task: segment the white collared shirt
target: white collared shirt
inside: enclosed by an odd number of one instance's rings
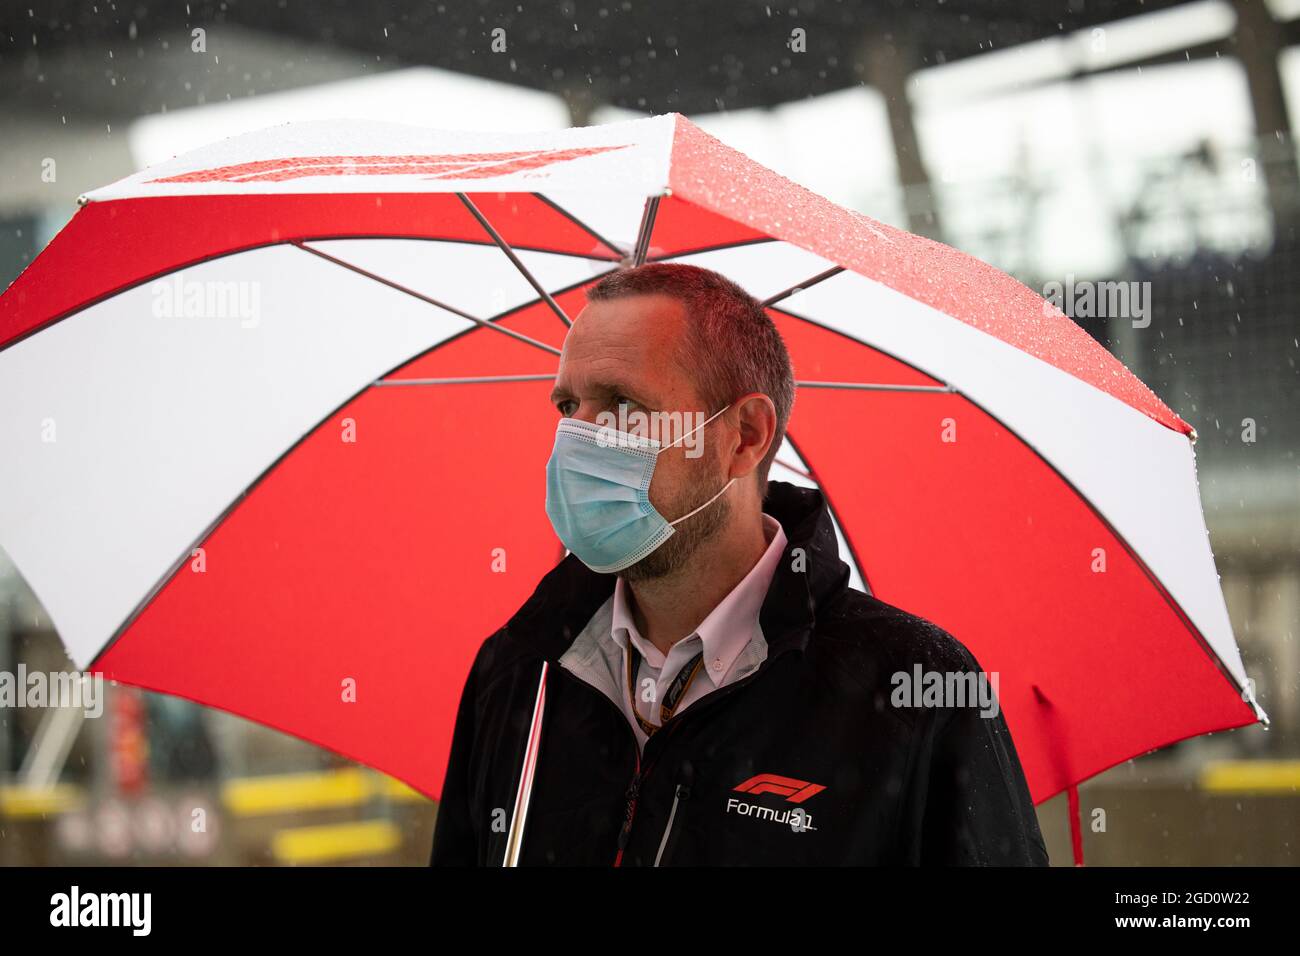
[[[767,548],[748,574],[716,605],[693,633],[673,644],[666,656],[639,633],[631,615],[626,584],[620,576],[609,603],[610,627],[604,644],[606,657],[618,678],[619,700],[641,746],[648,739],[634,715],[626,686],[626,671],[629,640],[640,654],[640,668],[635,676],[636,706],[642,717],[657,725],[661,723],[660,702],[681,668],[703,651],[702,673],[696,674],[675,710],[680,714],[697,700],[753,671],[766,657],[766,643],[759,624],[759,613],[787,540],[779,521],[764,513],[762,519]]]

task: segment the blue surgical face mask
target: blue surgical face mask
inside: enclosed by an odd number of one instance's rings
[[[656,440],[567,417],[559,422],[553,452],[547,466],[547,512],[559,540],[589,568],[599,573],[619,572],[648,556],[675,532],[673,527],[716,501],[737,480],[733,477],[717,494],[698,508],[670,522],[651,505],[648,495],[658,455],[726,412],[730,404],[662,449]]]

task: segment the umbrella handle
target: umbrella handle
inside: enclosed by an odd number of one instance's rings
[[[526,820],[537,761],[540,742],[542,719],[544,711],[546,679],[549,662],[543,661],[539,682],[512,818],[507,836],[503,867],[517,867],[522,847],[522,836]]]
[[[1071,785],[1068,789],[1068,812],[1070,820],[1070,824],[1073,860],[1075,866],[1083,866],[1084,862],[1078,790],[1076,785]]]

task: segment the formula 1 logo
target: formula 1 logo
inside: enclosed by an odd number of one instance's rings
[[[800,803],[827,788],[822,785],[773,774],[760,774],[750,778],[735,787],[735,791],[754,795],[765,794],[776,794],[784,797],[787,803]],[[793,832],[800,833],[817,830],[812,823],[812,816],[805,808],[797,807],[780,810],[730,796],[727,801],[726,812],[768,821],[789,827]]]
[[[166,183],[237,182],[246,183],[275,182],[312,177],[349,175],[353,176],[422,175],[427,179],[481,179],[537,170],[554,164],[625,148],[627,144],[617,145],[465,154],[322,156],[290,157],[252,161],[158,178],[149,182]]]
[[[734,788],[735,791],[752,794],[775,793],[786,797],[787,802],[800,803],[824,790],[824,786],[773,774],[760,774],[750,778]]]

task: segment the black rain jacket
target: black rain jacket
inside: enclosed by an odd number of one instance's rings
[[[524,606],[481,646],[463,690],[434,837],[431,865],[501,865],[543,661],[550,661],[539,751],[519,865],[1048,865],[1047,854],[1023,773],[1002,712],[984,718],[978,706],[893,706],[894,673],[980,671],[978,662],[962,644],[935,625],[851,588],[825,499],[819,491],[772,481],[763,509],[781,522],[789,542],[759,613],[768,656],[749,676],[711,692],[665,722],[640,752],[629,721],[615,702],[557,662],[613,590],[615,576],[592,573],[571,553],[546,575]]]

